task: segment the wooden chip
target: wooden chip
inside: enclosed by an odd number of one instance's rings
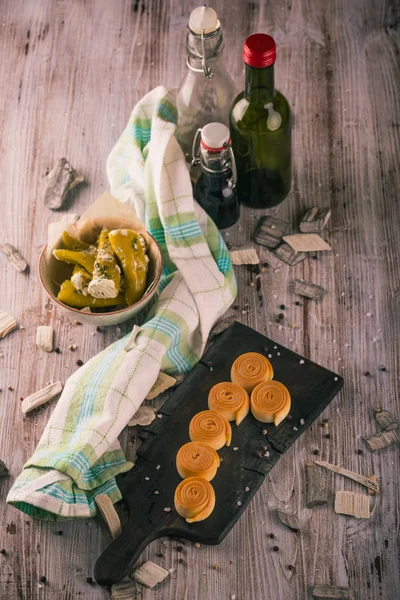
[[[0,462],[0,478],[5,477],[8,473],[8,469],[5,464],[1,459]]]
[[[306,482],[306,506],[309,508],[327,503],[328,497],[327,482],[326,471],[314,464],[305,464]]]
[[[17,271],[22,272],[27,268],[27,264],[25,260],[14,246],[10,244],[6,243],[0,243],[0,252],[4,253],[10,263]]]
[[[304,233],[318,233],[322,231],[329,220],[331,216],[331,208],[323,208],[313,207],[305,214],[300,224],[300,231]]]
[[[312,593],[315,599],[320,600],[355,600],[354,592],[352,588],[348,587],[336,586],[324,585],[318,585],[313,588]]]
[[[259,244],[272,249],[276,248],[281,243],[282,237],[288,233],[290,229],[290,225],[286,222],[271,216],[264,216],[259,221],[253,237],[254,241]]]
[[[232,264],[236,265],[259,264],[260,260],[258,255],[255,249],[251,248],[246,248],[238,250],[232,250],[230,253]]]
[[[109,496],[105,494],[98,494],[95,498],[95,502],[105,521],[113,538],[116,539],[120,535],[121,531],[121,523],[118,515]]]
[[[84,181],[84,177],[76,172],[72,166],[66,158],[60,158],[51,172],[47,175],[47,183],[44,195],[44,204],[49,208],[53,210],[57,210],[61,208],[65,202],[68,192],[75,186]]]
[[[8,313],[4,312],[0,312],[0,339],[3,338],[9,333],[17,327],[17,323],[13,316]]]
[[[374,475],[369,475],[371,476],[367,476],[367,479],[371,481],[371,482],[376,484],[377,482],[377,477]],[[368,493],[371,495],[375,495],[377,493],[369,488],[368,489]]]
[[[138,582],[147,587],[152,588],[165,579],[169,574],[169,572],[160,566],[156,564],[151,561],[147,561],[133,571],[132,576]]]
[[[128,426],[132,427],[137,425],[144,426],[148,425],[153,422],[156,416],[156,411],[154,408],[145,406],[140,406],[130,421],[129,420]]]
[[[334,509],[337,514],[343,514],[366,519],[370,517],[369,497],[370,496],[347,491],[337,491],[335,494],[335,502]]]
[[[301,262],[306,258],[306,254],[302,252],[296,252],[289,244],[285,243],[278,247],[275,251],[275,255],[281,260],[291,266],[293,266]]]
[[[309,252],[324,251],[331,250],[331,247],[317,234],[293,234],[295,235],[285,236],[284,235],[283,240],[291,246],[295,251],[300,252]]]
[[[40,390],[26,397],[21,404],[21,408],[23,413],[25,414],[44,404],[48,402],[61,393],[63,385],[59,382],[51,384]]]
[[[234,316],[230,316],[217,322],[213,327],[209,335],[209,341],[210,341],[216,338],[222,333],[236,321],[236,317]]]
[[[156,381],[146,397],[146,399],[150,400],[156,398],[160,394],[176,384],[176,379],[165,373],[160,371]]]
[[[130,579],[128,580],[122,581],[116,584],[111,587],[111,600],[135,600],[138,598],[137,593],[137,584]]]
[[[370,451],[374,452],[378,450],[383,449],[395,443],[399,443],[399,438],[396,431],[392,430],[390,431],[383,431],[372,436],[364,439],[365,442]]]
[[[399,424],[397,420],[389,411],[385,410],[375,410],[375,418],[380,426],[386,431],[396,430]]]
[[[305,280],[296,279],[294,283],[294,292],[299,295],[315,300],[322,300],[326,291],[320,286],[311,282],[303,281]]]
[[[278,517],[282,523],[292,530],[296,532],[299,530],[299,524],[297,516],[292,513],[284,511],[280,509],[277,509],[277,513]]]
[[[53,352],[53,347],[54,331],[51,326],[38,326],[36,332],[36,343],[37,347],[46,352]]]
[[[370,478],[348,470],[336,465],[323,461],[314,461],[314,464],[325,468],[338,474],[346,477],[363,485],[374,492],[379,493],[379,486],[375,483]]]

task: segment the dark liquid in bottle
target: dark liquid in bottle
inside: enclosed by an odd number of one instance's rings
[[[227,228],[234,224],[239,219],[240,213],[240,209],[237,192],[236,188],[231,188],[226,184],[231,176],[231,172],[225,171],[221,173],[202,173],[197,183],[195,190],[195,198],[213,220],[219,229]]]
[[[241,174],[238,180],[238,192],[240,200],[243,204],[257,208],[267,208],[275,206],[281,202],[288,194],[290,190],[290,179],[281,177],[277,171],[266,169],[258,169],[256,168]]]

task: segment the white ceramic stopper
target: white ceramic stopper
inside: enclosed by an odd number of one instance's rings
[[[226,142],[228,142],[230,138],[229,128],[225,125],[221,123],[215,122],[211,122],[203,127],[201,131],[201,138],[203,145],[209,148],[216,149],[222,148]]]
[[[190,15],[189,20],[189,27],[192,32],[196,34],[200,34],[204,32],[206,34],[215,31],[220,25],[215,10],[210,7],[205,6],[201,6],[193,10]]]

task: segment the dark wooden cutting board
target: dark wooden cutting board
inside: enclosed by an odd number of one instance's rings
[[[279,459],[326,407],[343,386],[343,378],[283,347],[250,328],[236,322],[221,335],[199,363],[159,411],[159,417],[149,426],[142,429],[140,436],[143,441],[138,450],[138,458],[132,470],[117,477],[117,482],[129,510],[129,518],[119,537],[109,545],[96,562],[94,575],[100,585],[112,585],[128,574],[142,551],[152,540],[164,536],[176,536],[205,544],[219,544],[237,521],[270,471]],[[218,452],[223,461],[212,483],[216,494],[216,506],[210,517],[202,522],[189,524],[177,514],[174,508],[174,492],[181,479],[175,468],[175,459],[178,449],[189,440],[188,429],[191,418],[198,412],[207,409],[208,392],[213,385],[222,381],[229,381],[231,365],[238,356],[251,350],[269,356],[274,369],[274,378],[287,386],[292,397],[291,418],[285,420],[278,426],[260,423],[250,413],[239,427],[232,423],[232,443]],[[212,363],[211,369],[206,363]]]

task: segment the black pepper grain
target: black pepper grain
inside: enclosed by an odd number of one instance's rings
[[[178,563],[182,564],[184,561],[184,559],[183,558],[179,558],[178,561]]]
[[[14,388],[12,386],[8,386],[8,390],[10,391],[14,391]]]
[[[283,318],[284,320],[284,315],[285,314],[281,313],[278,315],[278,319],[282,320]]]
[[[318,449],[314,449],[313,452],[314,455],[319,455],[319,450]]]
[[[56,347],[54,350],[55,353],[60,354],[61,353],[60,348]]]
[[[79,358],[76,362],[77,366],[83,366],[84,362],[80,359]]]
[[[280,307],[281,310],[284,310],[286,308],[284,304],[281,304]]]
[[[300,304],[301,306],[300,301],[296,301],[295,304],[296,306],[300,306]]]
[[[176,547],[176,549],[178,552],[182,552],[183,548],[180,544],[179,546]]]
[[[88,584],[93,584],[94,582],[92,578],[93,577],[88,577],[87,576],[86,581]]]
[[[159,552],[158,554],[157,552],[157,557],[161,558],[165,555],[161,552]]]
[[[326,440],[327,439],[330,439],[330,434],[329,433],[325,435]]]
[[[270,533],[269,536],[272,540],[273,539],[275,538],[275,535],[272,533]]]
[[[378,369],[382,372],[386,372],[386,367],[383,366]]]
[[[7,552],[4,548],[0,550],[0,553],[3,555],[7,555]]]
[[[358,449],[357,452],[358,455],[363,455],[363,450],[362,449]]]
[[[279,547],[278,546],[274,546],[273,549],[273,551],[278,552],[279,551]]]
[[[56,533],[60,536],[64,535],[63,534],[63,530],[60,530]]]
[[[315,253],[312,257],[313,260],[317,260],[317,256]]]
[[[369,376],[371,375],[369,371],[367,371],[363,374],[367,377],[371,377]]]
[[[291,564],[289,564],[287,568],[291,571],[294,571],[295,570],[295,566]]]
[[[46,575],[45,577],[44,575],[40,577],[40,582],[42,583],[46,583],[47,581]]]
[[[97,326],[96,328],[96,332],[102,332],[103,330],[102,331],[101,327]]]

